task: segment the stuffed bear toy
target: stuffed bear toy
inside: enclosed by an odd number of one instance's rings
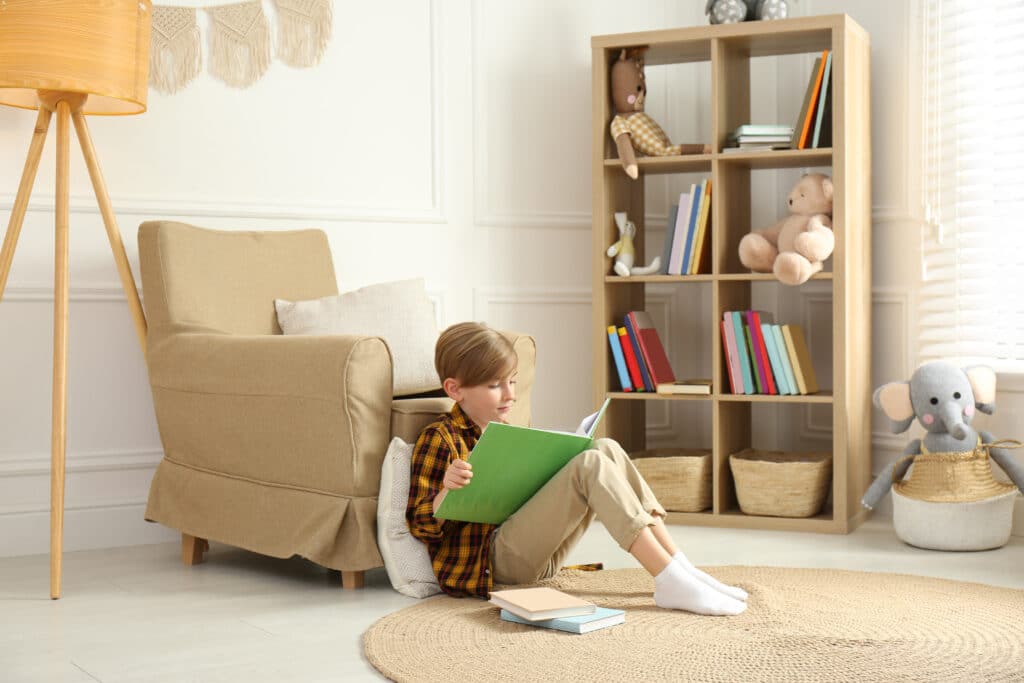
[[[664,156],[711,153],[710,145],[699,144],[683,144],[673,145],[659,125],[644,112],[646,89],[643,67],[642,49],[623,50],[611,68],[611,93],[615,115],[610,123],[611,136],[615,141],[620,161],[627,175],[635,180],[638,176],[638,166],[636,160],[635,149],[649,156]]]
[[[803,284],[814,274],[822,270],[824,260],[830,256],[834,247],[834,235],[831,229],[831,216],[833,205],[833,183],[829,177],[818,172],[802,176],[788,195],[788,205],[791,215],[768,228],[745,235],[739,243],[739,258],[744,266],[755,272],[773,272],[780,282],[791,285]]]

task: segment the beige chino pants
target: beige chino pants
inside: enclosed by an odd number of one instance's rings
[[[504,584],[522,584],[553,576],[596,516],[619,545],[627,552],[643,529],[655,522],[653,514],[664,516],[665,512],[643,478],[619,444],[612,439],[598,439],[592,448],[576,456],[497,529],[491,547],[492,573],[494,582]]]

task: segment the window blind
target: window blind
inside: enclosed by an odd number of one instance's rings
[[[918,326],[920,360],[944,358],[960,362],[987,362],[999,370],[1024,372],[1024,4],[1018,0],[971,1],[965,0],[924,0],[924,155],[923,184],[926,220],[922,232],[922,281]]]

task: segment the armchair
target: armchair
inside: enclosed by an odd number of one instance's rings
[[[391,436],[414,440],[419,430],[452,404],[444,396],[393,397],[391,355],[383,338],[355,336],[283,336],[277,323],[273,299],[305,300],[338,294],[327,236],[320,230],[273,232],[216,231],[165,221],[142,223],[139,230],[139,249],[145,308],[149,322],[147,362],[155,410],[164,452],[151,484],[145,519],[182,531],[182,559],[187,565],[201,562],[208,538],[277,558],[298,555],[341,572],[344,587],[361,587],[364,570],[384,566],[376,542],[376,514],[381,465]],[[512,421],[528,424],[536,345],[529,336],[506,333],[519,356],[518,400]]]

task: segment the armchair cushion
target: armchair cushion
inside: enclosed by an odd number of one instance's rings
[[[389,578],[395,590],[410,597],[424,598],[441,592],[425,544],[410,534],[405,515],[411,475],[411,458],[413,445],[396,437],[390,443],[381,472],[381,486],[378,500],[377,523],[378,546]]]
[[[416,393],[438,388],[440,384],[434,365],[434,349],[438,334],[433,306],[426,294],[422,278],[373,285],[339,295],[304,301],[275,300],[278,322],[285,335],[336,335],[379,336],[385,340],[391,352],[393,364],[393,393],[397,396]]]

